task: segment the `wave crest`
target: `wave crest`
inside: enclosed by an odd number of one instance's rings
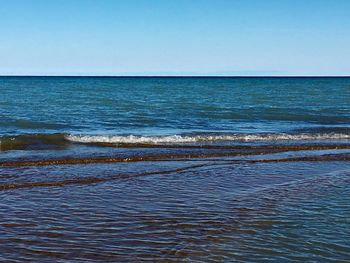
[[[112,135],[108,136],[104,135],[67,135],[66,139],[73,142],[86,143],[99,143],[122,144],[161,144],[184,143],[209,142],[222,141],[275,141],[298,140],[345,140],[350,139],[350,134],[338,133],[329,133],[325,134],[317,133],[309,134],[311,133],[303,133],[299,134],[241,134],[219,135],[176,135],[154,136],[118,135]]]

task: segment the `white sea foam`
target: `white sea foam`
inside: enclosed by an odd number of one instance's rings
[[[316,133],[286,134],[241,134],[219,135],[178,135],[156,136],[147,136],[125,135],[126,136],[118,135],[109,136],[101,135],[67,135],[66,139],[73,142],[86,143],[101,143],[124,144],[155,144],[188,143],[202,142],[221,141],[275,141],[298,140],[346,140],[350,139],[350,134],[338,133]]]

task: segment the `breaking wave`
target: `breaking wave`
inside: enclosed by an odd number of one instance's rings
[[[346,140],[350,139],[350,134],[340,133],[328,133],[324,134],[318,133],[314,134],[304,133],[299,134],[240,134],[218,135],[178,135],[156,136],[145,136],[127,135],[123,136],[119,135],[108,136],[102,135],[68,135],[65,137],[68,141],[83,143],[97,143],[120,144],[165,144],[188,143],[206,142],[225,141],[275,141],[298,140]]]
[[[29,150],[58,149],[74,143],[92,144],[105,145],[114,145],[122,147],[133,146],[131,147],[153,145],[156,146],[162,145],[166,146],[186,144],[198,144],[202,145],[206,143],[217,142],[255,142],[264,141],[269,142],[305,141],[328,141],[339,140],[346,141],[350,139],[350,133],[299,133],[295,134],[279,133],[241,134],[203,134],[173,135],[153,136],[131,135],[78,135],[57,133],[55,134],[31,134],[12,136],[6,136],[0,137],[0,151],[13,150]]]

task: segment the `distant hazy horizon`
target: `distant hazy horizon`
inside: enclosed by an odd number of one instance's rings
[[[72,74],[62,75],[58,74],[54,75],[54,74],[49,75],[41,74],[43,75],[38,74],[34,75],[22,74],[23,75],[17,74],[9,74],[5,75],[5,74],[0,75],[0,79],[2,77],[49,77],[78,77],[84,78],[84,77],[88,78],[92,77],[101,78],[105,77],[108,78],[151,78],[350,78],[350,74],[348,75],[217,75],[211,74],[213,75],[207,74],[208,75],[202,74],[203,75],[197,74],[186,74],[188,73],[182,75],[178,74],[148,74],[150,75],[142,74],[128,74],[122,75],[102,74],[98,75],[94,74]]]

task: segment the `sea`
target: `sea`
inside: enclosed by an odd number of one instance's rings
[[[53,77],[0,77],[0,262],[300,262],[350,262],[350,78],[341,77]]]

